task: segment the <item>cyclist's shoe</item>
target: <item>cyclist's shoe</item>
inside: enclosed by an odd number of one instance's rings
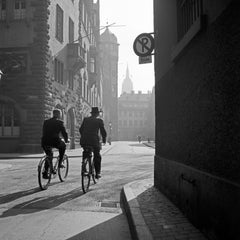
[[[52,174],[56,174],[58,172],[56,170],[52,170],[51,172]]]
[[[99,173],[97,173],[95,177],[97,178],[95,179],[100,179],[101,178],[101,174]]]
[[[64,163],[59,163],[59,166],[57,167],[61,168],[65,168],[66,167],[62,164]]]
[[[45,179],[49,179],[49,176],[47,172],[43,172],[42,175],[43,178]]]

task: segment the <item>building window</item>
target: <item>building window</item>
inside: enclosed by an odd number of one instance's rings
[[[14,9],[14,19],[24,19],[26,16],[26,1],[24,0],[15,0]]]
[[[61,83],[59,84],[63,84],[63,80],[64,68],[64,64],[62,62],[55,58],[54,63],[54,75],[55,81]]]
[[[27,54],[23,53],[15,53],[11,52],[13,53],[6,53],[0,54],[0,69],[2,69],[4,73],[10,74],[13,73],[13,74],[18,73],[22,73],[27,72],[27,61],[28,57]]]
[[[6,0],[0,0],[0,20],[5,20],[6,18]]]
[[[72,91],[74,88],[74,76],[73,71],[69,71],[69,87]]]
[[[57,39],[61,42],[63,42],[63,11],[58,4],[56,7],[56,39]]]
[[[74,41],[74,23],[70,17],[69,19],[69,43],[73,43]]]
[[[17,114],[15,109],[14,108],[11,104],[0,103],[0,137],[16,137],[20,135],[20,122]]]
[[[94,13],[93,18],[93,24],[96,28],[97,24],[97,17],[96,13]]]
[[[138,121],[136,120],[134,120],[134,126],[137,127],[138,125]]]
[[[90,71],[91,73],[95,73],[95,58],[92,58],[91,56],[90,61]]]
[[[178,26],[178,40],[179,42],[186,33],[187,33],[190,28],[200,17],[202,13],[202,0],[178,0],[177,2]]]

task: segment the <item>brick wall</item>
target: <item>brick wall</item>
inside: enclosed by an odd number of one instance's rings
[[[43,109],[44,111],[45,86],[45,82],[47,78],[47,74],[48,68],[47,69],[48,59],[48,49],[49,51],[48,42],[49,38],[48,33],[49,29],[48,22],[48,7],[51,1],[32,1],[31,6],[34,9],[32,22],[33,26],[33,42],[29,45],[30,65],[30,70],[31,74],[28,79],[24,88],[25,93],[28,97],[26,102],[22,103],[23,108],[27,110],[27,119],[21,127],[21,135],[20,152],[32,152],[41,151],[40,145],[40,141],[42,124],[44,118]]]

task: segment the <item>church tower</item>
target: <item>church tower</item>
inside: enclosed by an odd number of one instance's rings
[[[125,79],[123,80],[122,89],[122,95],[125,91],[125,93],[131,93],[133,90],[133,84],[131,79],[130,78],[129,74],[129,70],[128,66],[127,66]]]
[[[114,141],[118,139],[118,59],[119,45],[116,37],[107,27],[106,30],[102,33],[100,38],[101,42],[101,63],[102,67],[103,85],[103,107],[104,119],[106,126],[107,130],[108,138]]]

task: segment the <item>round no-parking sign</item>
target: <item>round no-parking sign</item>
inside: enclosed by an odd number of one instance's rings
[[[147,56],[151,54],[154,48],[154,38],[150,35],[152,34],[146,33],[142,33],[134,40],[133,47],[135,54],[141,57]]]

